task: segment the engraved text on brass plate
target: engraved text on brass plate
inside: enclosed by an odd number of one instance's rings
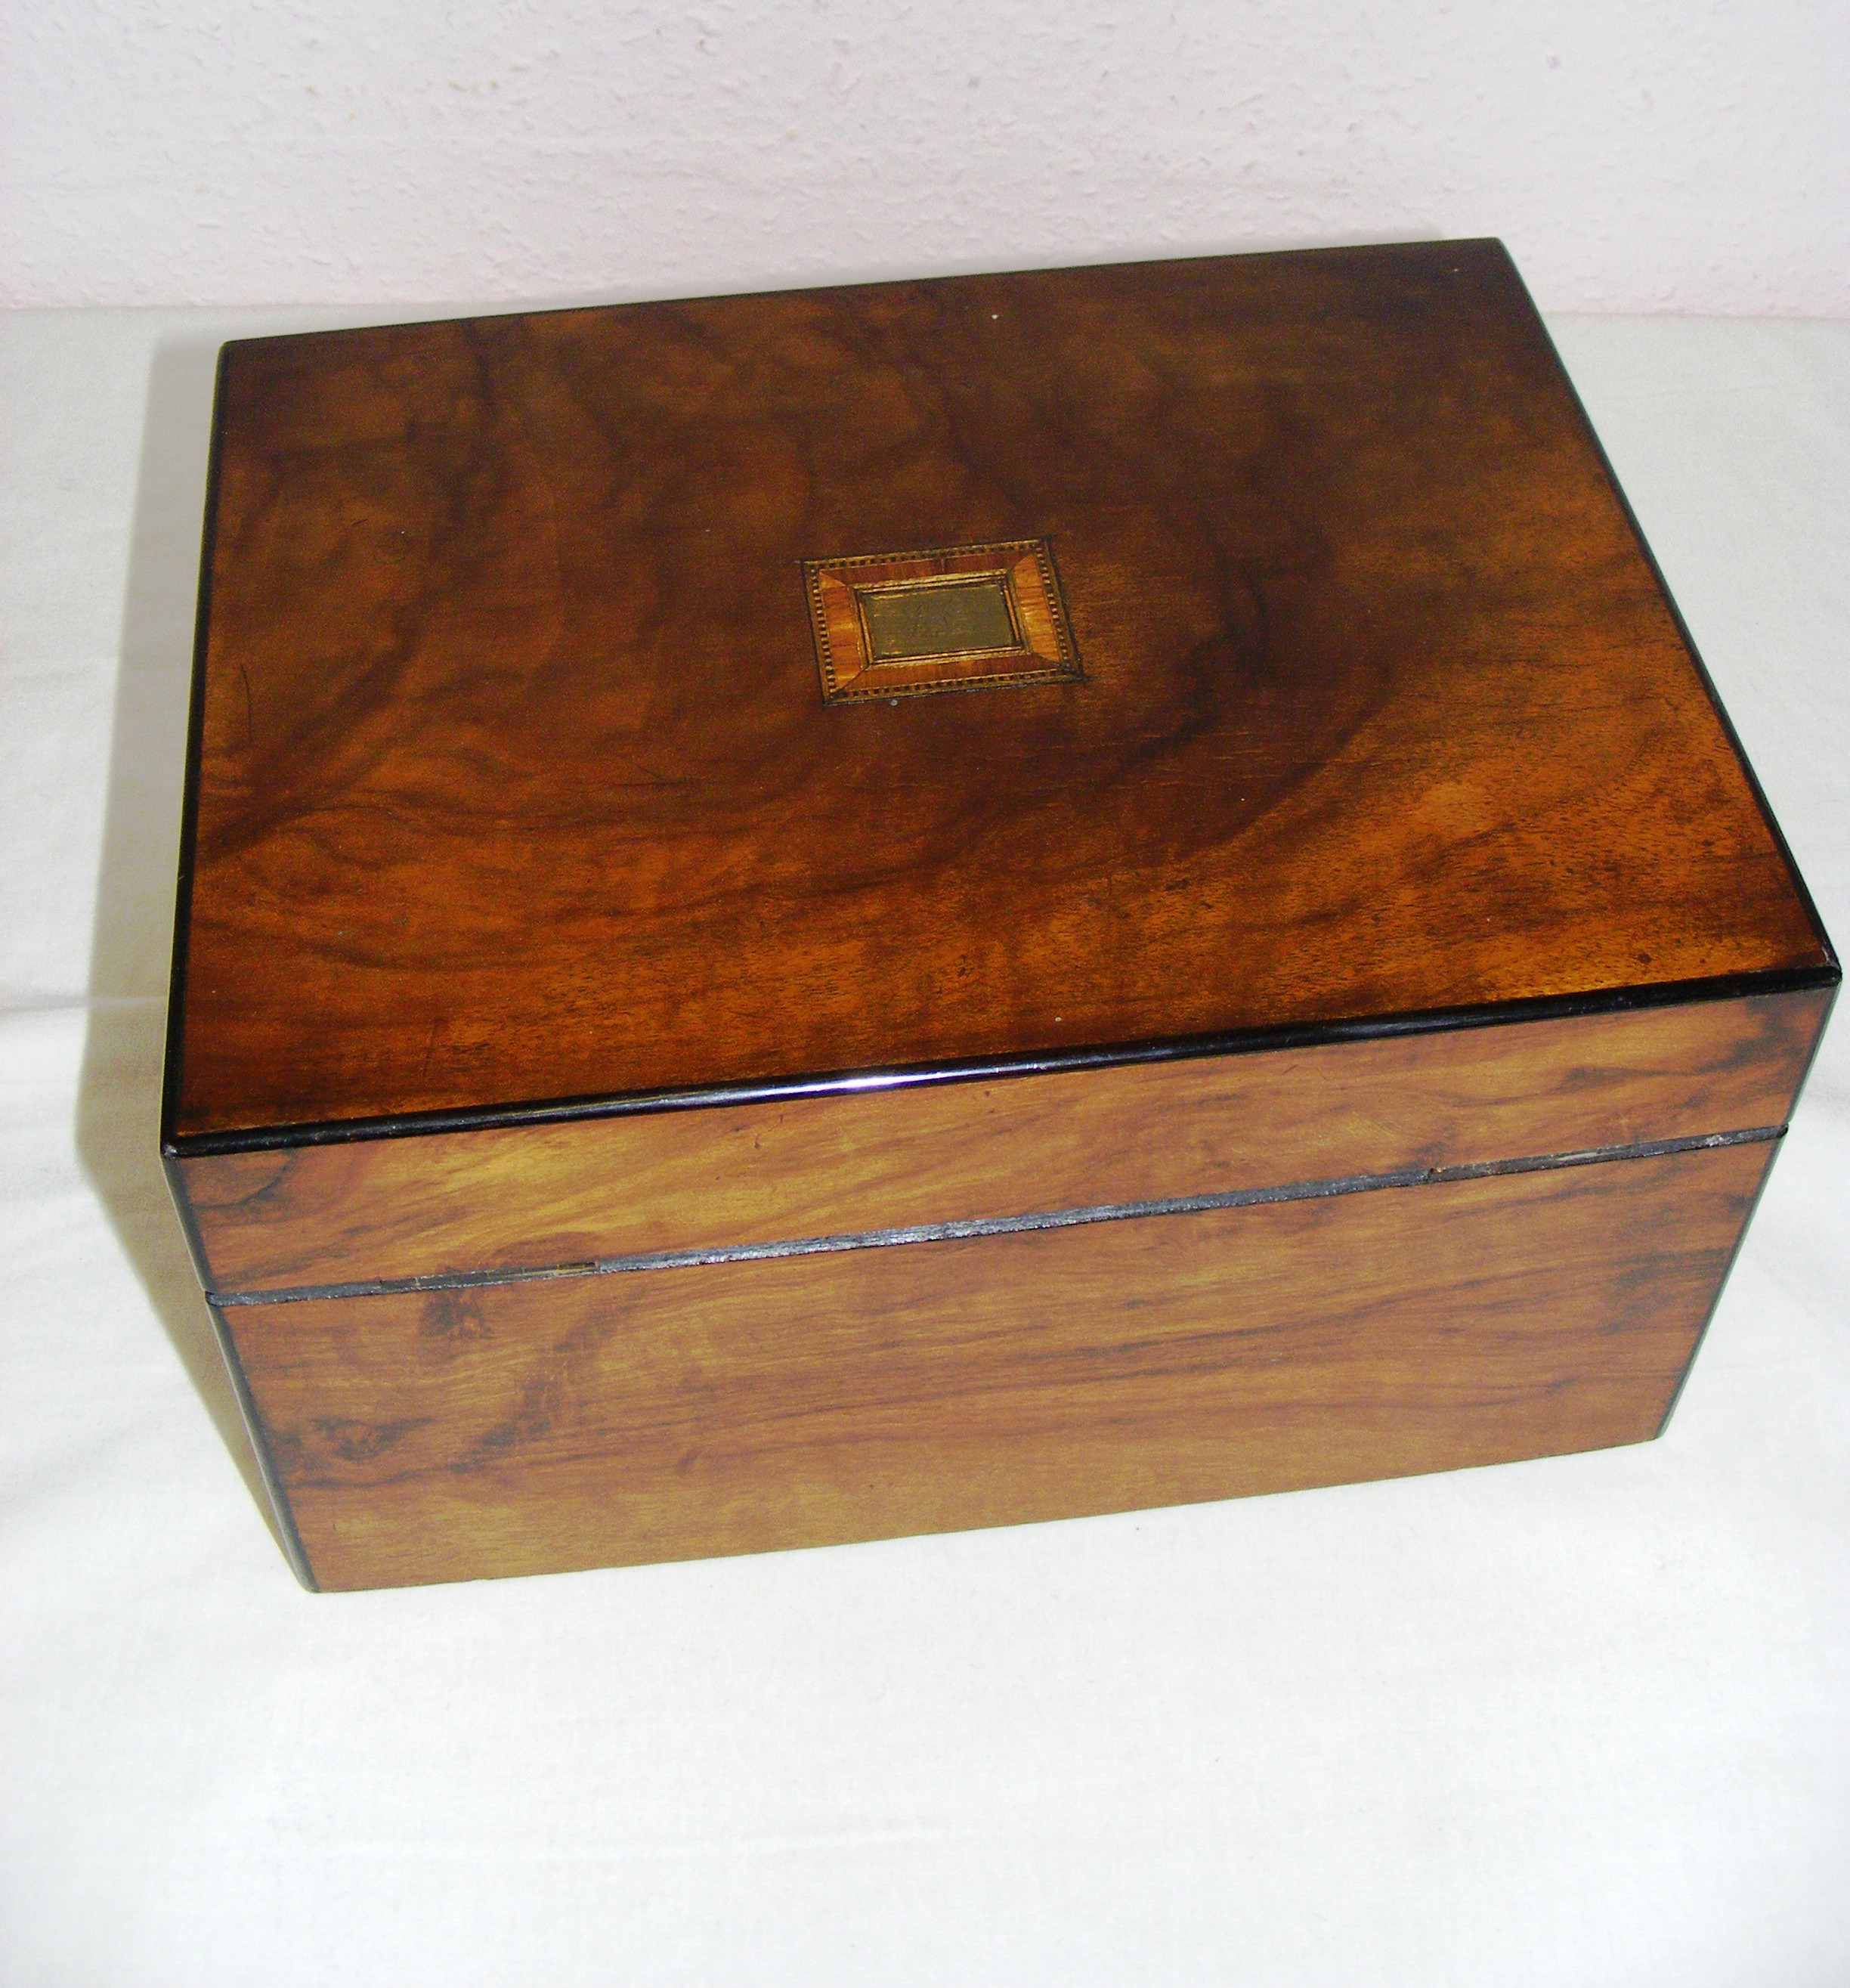
[[[824,702],[832,703],[925,693],[1079,679],[1082,675],[1048,541],[1031,539],[806,562],[805,571]]]

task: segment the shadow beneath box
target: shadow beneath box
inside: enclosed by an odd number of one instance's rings
[[[252,1445],[167,1188],[159,1153],[159,1114],[201,536],[218,340],[181,336],[160,340],[152,357],[132,528],[89,974],[89,1011],[77,1103],[76,1142],[79,1160],[179,1358],[273,1536],[278,1530]]]

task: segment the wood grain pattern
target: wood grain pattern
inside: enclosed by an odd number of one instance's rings
[[[1450,1468],[1643,1440],[1660,1426],[1773,1148],[1764,1144],[1295,1203],[764,1263],[576,1278],[562,1283],[245,1307],[226,1315],[316,1578],[329,1587],[400,1584],[745,1551],[1044,1519]]]
[[[218,1131],[1109,1045],[1831,964],[1519,279],[1499,246],[1480,242],[1096,269],[512,316],[254,341],[226,350],[171,1140]],[[1053,544],[1085,681],[822,708],[801,562],[867,549],[1045,537]]]
[[[738,1245],[1275,1186],[1292,1182],[1582,1151],[1784,1124],[1821,1019],[1825,995],[1815,992],[1208,1059],[536,1126],[191,1158],[177,1163],[218,1290],[228,1293],[569,1263],[616,1255]]]

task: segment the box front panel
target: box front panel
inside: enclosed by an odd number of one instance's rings
[[[231,1306],[224,1316],[315,1579],[328,1588],[397,1584],[765,1550],[1080,1515],[1482,1464],[1648,1439],[1662,1425],[1774,1148],[1768,1141],[1460,1182],[893,1247],[410,1293]]]

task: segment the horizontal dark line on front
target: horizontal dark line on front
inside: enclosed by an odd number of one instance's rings
[[[1068,1228],[1144,1217],[1178,1215],[1395,1188],[1440,1185],[1768,1141],[1783,1137],[1784,1127],[1775,1125],[1630,1144],[1427,1168],[1410,1168],[1204,1195],[1094,1205],[1014,1216],[975,1219],[700,1249],[627,1253],[548,1266],[437,1273],[231,1293],[208,1291],[210,1301],[222,1307],[383,1296],[739,1263]]]

